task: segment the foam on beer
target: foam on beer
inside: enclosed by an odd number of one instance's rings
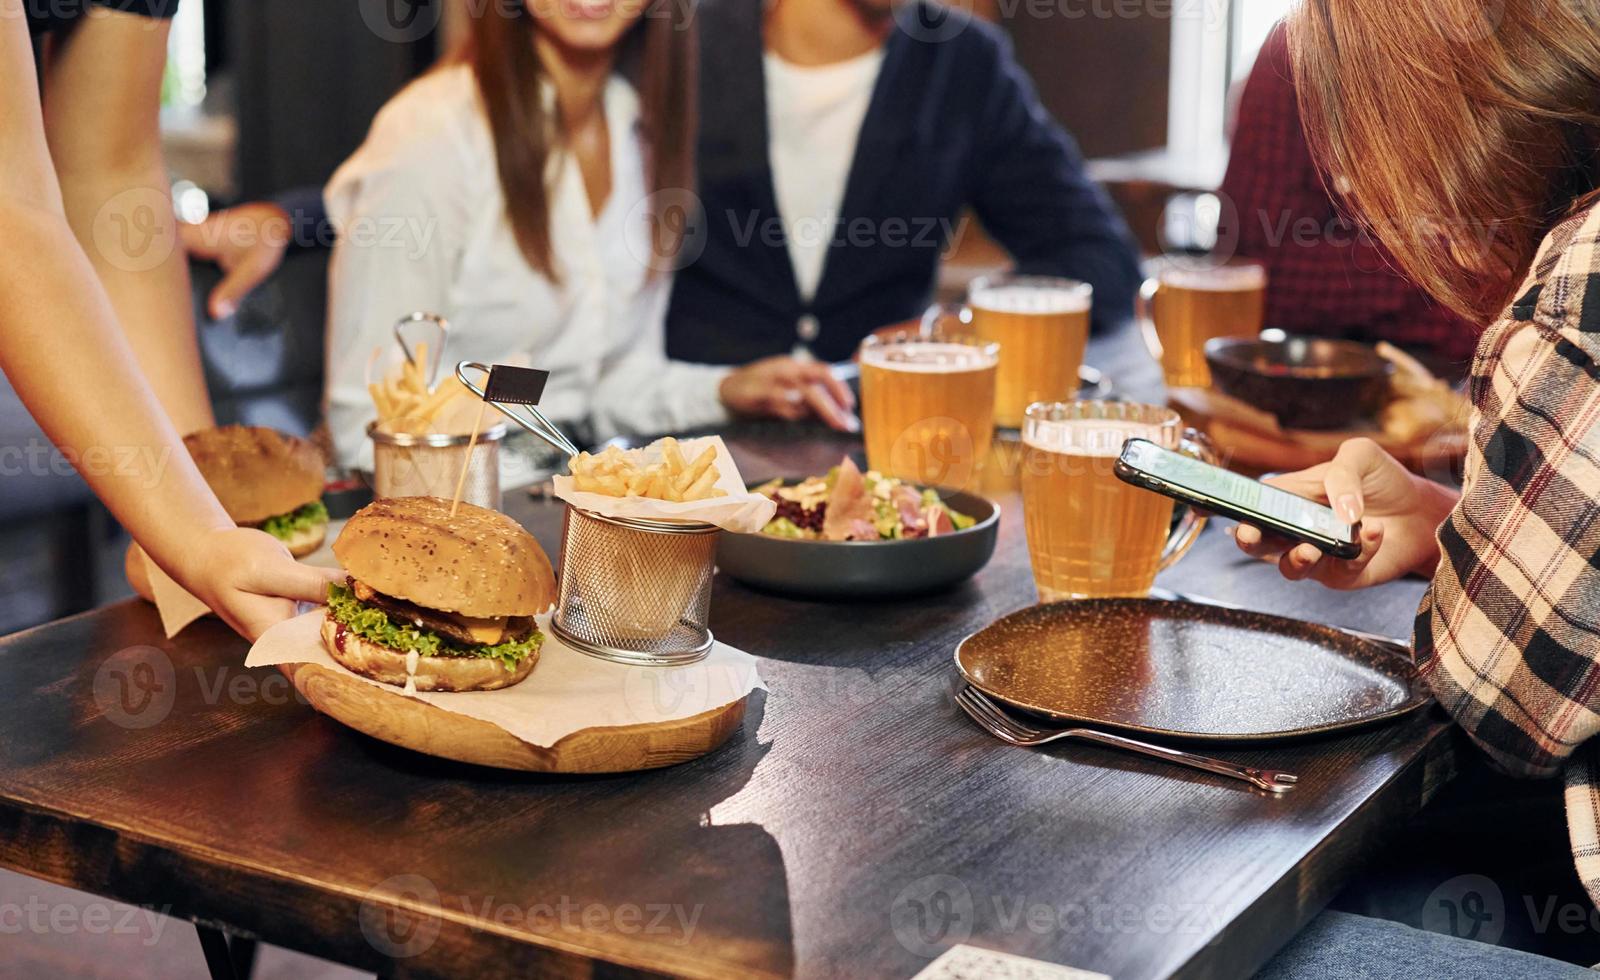
[[[1125,441],[1131,438],[1143,438],[1162,445],[1162,426],[1132,421],[1115,419],[1075,418],[1056,421],[1033,421],[1025,428],[1024,443],[1033,448],[1052,453],[1099,457],[1115,457],[1120,455]]]
[[[1206,267],[1188,267],[1170,266],[1161,270],[1160,281],[1164,284],[1175,288],[1199,291],[1232,292],[1261,289],[1266,287],[1266,270],[1256,263]]]
[[[889,370],[922,373],[950,373],[970,371],[991,366],[995,363],[994,357],[983,349],[965,344],[931,341],[912,341],[864,347],[861,354],[862,363]]]
[[[1091,303],[1090,290],[1040,286],[1023,282],[975,286],[969,297],[970,306],[1000,313],[1041,315],[1075,313],[1089,311]]]

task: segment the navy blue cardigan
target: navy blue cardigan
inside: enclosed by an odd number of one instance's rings
[[[850,174],[839,223],[814,302],[801,302],[782,231],[769,160],[763,58],[764,4],[758,0],[700,0],[698,21],[701,33],[700,194],[705,207],[702,253],[678,274],[667,321],[668,354],[680,360],[734,364],[788,351],[808,335],[810,351],[825,360],[844,360],[874,328],[919,316],[933,296],[941,251],[968,206],[1015,259],[1020,272],[1070,276],[1094,285],[1094,325],[1100,330],[1129,319],[1140,278],[1134,241],[1105,193],[1088,179],[1075,142],[1047,113],[1001,30],[961,13],[919,2],[898,13]]]

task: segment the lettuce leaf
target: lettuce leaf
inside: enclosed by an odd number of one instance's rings
[[[513,671],[522,660],[539,649],[543,640],[542,634],[536,630],[526,640],[508,641],[496,645],[464,648],[431,631],[409,624],[394,622],[384,611],[361,602],[348,585],[330,584],[328,594],[328,607],[333,618],[359,637],[404,653],[415,651],[424,656],[444,656],[500,659],[507,671]]]
[[[330,518],[328,512],[321,499],[305,505],[290,513],[269,518],[261,524],[261,529],[281,540],[287,541],[297,533],[318,524],[326,524]]]

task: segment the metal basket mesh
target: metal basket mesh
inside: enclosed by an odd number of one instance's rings
[[[707,625],[713,575],[717,527],[703,524],[673,524],[602,517],[568,505],[563,535],[558,607],[551,626],[561,639],[586,653],[631,664],[662,665],[688,663],[704,658],[713,641]]]

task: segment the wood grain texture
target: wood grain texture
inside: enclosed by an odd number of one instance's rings
[[[572,733],[549,747],[532,745],[487,722],[455,714],[414,698],[384,690],[362,680],[313,664],[290,664],[279,667],[313,707],[337,721],[374,738],[424,754],[477,765],[533,772],[607,774],[662,768],[695,759],[721,746],[742,725],[746,699],[678,721],[592,728]]]
[[[1130,979],[1246,976],[1289,939],[1452,772],[1456,736],[1434,708],[1373,730],[1216,754],[1299,772],[1300,788],[1275,800],[1209,777],[1090,746],[1011,749],[974,728],[952,703],[952,649],[964,635],[1035,600],[1015,498],[1003,497],[1002,537],[994,561],[972,581],[943,594],[889,603],[819,603],[756,593],[718,577],[710,616],[718,638],[758,655],[770,693],[754,693],[740,731],[719,750],[680,766],[614,777],[516,773],[433,759],[362,736],[313,711],[280,673],[241,668],[246,645],[212,620],[164,642],[153,609],[127,602],[0,641],[0,864],[71,886],[211,922],[392,977],[607,976],[638,972],[699,977],[907,977],[957,940]],[[1406,632],[1422,582],[1348,595],[1284,581],[1212,529],[1160,584],[1287,615],[1388,633]],[[730,440],[746,477],[819,472],[857,444],[832,436],[757,427]],[[559,507],[508,494],[508,506],[550,550],[559,543]],[[1119,383],[1148,372],[1144,361],[1128,361]]]

